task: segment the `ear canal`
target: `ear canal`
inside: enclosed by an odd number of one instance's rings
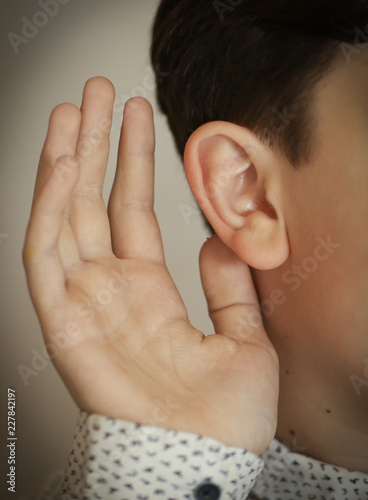
[[[257,206],[257,210],[258,210],[266,214],[269,218],[273,220],[277,220],[278,216],[276,211],[272,204],[269,202],[265,196],[263,196]]]
[[[238,192],[234,193],[234,202],[236,202],[239,196],[241,203],[245,204],[245,208],[239,208],[239,212],[244,217],[250,214],[250,213],[258,211],[263,213],[275,221],[278,218],[276,210],[266,197],[266,193],[264,187],[260,185],[255,167],[253,164],[243,172],[239,181],[239,185]]]

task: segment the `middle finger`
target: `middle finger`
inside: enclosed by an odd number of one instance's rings
[[[113,104],[115,96],[114,88],[110,81],[100,76],[87,81],[84,91],[81,109],[82,117],[81,126],[76,151],[80,164],[80,175],[69,209],[69,218],[78,246],[81,258],[87,260],[99,256],[106,256],[112,254],[109,222],[103,197],[103,186],[108,160],[110,145],[109,137],[111,129]]]

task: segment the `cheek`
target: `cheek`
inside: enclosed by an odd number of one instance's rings
[[[296,174],[290,187],[292,193],[287,210],[290,215],[288,222],[292,264],[302,267],[303,273],[301,280],[305,291],[301,292],[311,308],[319,312],[323,305],[324,316],[331,316],[329,322],[333,323],[336,316],[345,325],[349,320],[342,317],[344,313],[352,317],[354,323],[359,316],[366,319],[368,309],[365,305],[368,295],[368,173],[361,167],[363,158],[359,157],[349,164],[345,154],[331,162],[332,154],[327,155],[328,160],[319,164],[314,168]]]
[[[292,252],[289,260],[280,268],[257,276],[259,287],[262,291],[262,309],[265,314],[265,320],[271,339],[282,350],[289,345],[291,349],[307,353],[312,359],[316,356],[326,358],[326,366],[342,374],[343,378],[357,370],[363,358],[368,356],[368,309],[367,305],[368,293],[368,242],[356,236],[361,221],[356,218],[349,223],[346,211],[344,219],[340,210],[328,210],[324,207],[326,217],[317,217],[322,208],[315,205],[316,211],[302,212],[303,224],[293,231],[290,240]]]
[[[326,360],[326,366],[336,373],[341,373],[344,380],[352,373],[356,372],[364,359],[368,357],[368,306],[368,246],[366,231],[362,231],[362,219],[345,210],[343,215],[341,209],[329,211],[324,218],[314,218],[315,223],[305,229],[308,236],[304,234],[298,243],[299,252],[294,254],[292,263],[288,266],[289,274],[293,279],[293,284],[288,283],[285,292],[290,303],[294,305],[299,316],[298,320],[302,330],[299,340],[306,351],[318,353]]]

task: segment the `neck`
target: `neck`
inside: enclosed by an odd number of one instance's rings
[[[366,394],[357,395],[353,389],[348,377],[340,377],[337,373],[333,376],[325,376],[306,364],[302,357],[292,356],[289,349],[287,354],[279,348],[281,382],[280,383],[279,418],[276,438],[294,451],[340,467],[368,473],[368,404]],[[291,364],[289,357],[293,360]]]
[[[325,288],[309,280],[296,292],[290,292],[281,284],[280,269],[273,272],[252,272],[261,303],[270,297],[273,289],[281,288],[286,298],[281,304],[274,307],[264,318],[265,328],[279,356],[280,368],[280,385],[279,414],[276,438],[294,451],[327,463],[348,469],[368,473],[368,383],[363,362],[367,355],[364,340],[366,336],[365,330],[359,322],[359,316],[349,314],[349,307],[341,311],[341,302],[335,300],[332,304],[324,299],[327,293]],[[355,375],[365,382],[358,391],[353,385],[351,377]],[[333,309],[334,302],[339,303],[339,310]]]

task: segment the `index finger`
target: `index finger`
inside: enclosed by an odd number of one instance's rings
[[[75,156],[77,142],[81,119],[81,113],[76,105],[69,103],[57,105],[52,112],[49,120],[49,124],[44,146],[42,150],[35,185],[33,201],[37,198],[40,192],[53,173],[53,170],[58,159],[66,155]]]

